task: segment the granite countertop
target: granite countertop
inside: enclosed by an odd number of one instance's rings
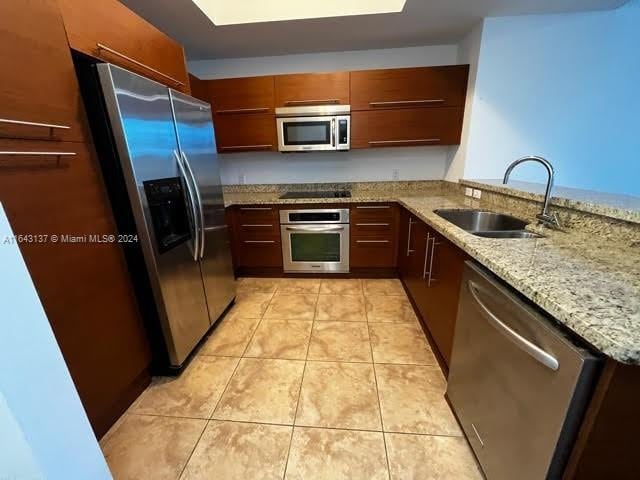
[[[287,200],[279,199],[280,192],[225,193],[225,205],[259,204],[338,203],[397,201],[522,294],[604,354],[620,362],[640,365],[640,250],[610,241],[600,241],[593,236],[575,232],[568,233],[545,230],[546,238],[532,239],[490,239],[473,236],[436,215],[433,210],[444,208],[469,208],[470,200],[459,194],[434,194],[433,190],[416,190],[353,192],[352,198]]]

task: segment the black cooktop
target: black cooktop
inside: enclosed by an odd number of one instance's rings
[[[317,198],[351,198],[351,191],[297,191],[295,192],[287,192],[278,198],[285,199],[294,199]]]

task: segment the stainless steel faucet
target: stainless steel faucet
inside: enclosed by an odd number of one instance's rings
[[[547,169],[548,177],[542,211],[535,217],[548,226],[556,228],[561,228],[559,220],[555,213],[549,215],[548,208],[552,190],[554,183],[554,169],[550,162],[544,158],[539,156],[526,156],[513,161],[508,167],[504,175],[503,182],[506,185],[512,172],[516,166],[526,162],[533,161],[541,164]]]

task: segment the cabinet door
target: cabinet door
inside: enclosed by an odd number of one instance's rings
[[[460,288],[464,266],[467,255],[450,242],[438,234],[432,231],[430,234],[431,244],[428,250],[429,259],[427,264],[425,284],[426,288],[424,308],[424,319],[431,334],[443,358],[448,365],[450,360],[457,314]]]
[[[274,113],[274,77],[270,76],[254,77],[210,80],[206,82],[208,86],[212,106],[214,114],[255,114]]]
[[[100,438],[147,384],[150,351],[121,247],[116,241],[104,241],[105,236],[117,233],[91,144],[76,142],[50,142],[18,140],[0,140],[0,151],[52,151],[76,154],[72,156],[0,156],[0,198],[16,235],[33,235],[18,243],[94,431]],[[89,235],[96,235],[102,242],[90,239]]]
[[[390,108],[424,107],[463,106],[465,102],[468,74],[468,65],[393,69],[358,71],[351,72],[351,104],[352,110],[370,110]]]
[[[291,106],[349,104],[350,95],[349,86],[349,72],[336,72],[334,73],[317,73],[282,75],[275,77],[276,106],[280,107]]]
[[[228,115],[214,115],[215,129],[215,133],[218,153],[228,153],[248,151],[256,151],[275,150],[277,145],[276,138],[276,126],[275,117],[271,114],[232,114]]]
[[[425,292],[424,273],[427,243],[427,227],[425,223],[412,216],[411,230],[408,242],[409,252],[405,259],[404,275],[403,279],[408,290],[419,310],[424,301]]]
[[[463,108],[414,108],[406,109],[353,112],[351,117],[352,121],[351,130],[351,148],[359,148],[392,147],[426,145],[452,145],[460,143],[463,114]]]
[[[112,63],[189,94],[189,83],[184,54],[182,46],[130,10],[117,0],[58,0],[61,10],[71,48],[93,57]]]
[[[82,141],[84,137],[84,114],[79,90],[62,20],[55,0],[35,0],[27,2],[0,1],[0,56],[2,63],[0,70],[0,119],[0,138]],[[54,127],[34,125],[32,123],[50,125]]]

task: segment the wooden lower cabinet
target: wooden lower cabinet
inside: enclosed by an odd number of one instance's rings
[[[444,363],[448,366],[450,361],[460,288],[464,263],[468,257],[464,252],[404,209],[401,215],[400,234],[401,243],[406,242],[406,251],[401,248],[399,264],[400,275],[430,334]]]
[[[228,210],[228,220],[232,234],[232,247],[235,270],[269,268],[283,268],[278,208],[274,206],[255,205],[249,206],[234,207]]]
[[[353,205],[350,210],[350,267],[356,269],[379,269],[384,268],[391,269],[397,267],[397,234],[399,210],[398,206],[394,204],[363,204],[361,205]]]

